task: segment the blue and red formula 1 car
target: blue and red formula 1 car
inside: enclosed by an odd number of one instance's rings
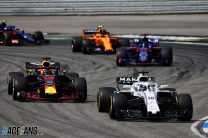
[[[154,38],[147,38],[145,35],[142,39],[138,38],[133,40],[133,44],[131,46],[131,44],[125,47],[120,47],[122,48],[118,49],[116,57],[116,63],[118,66],[133,65],[162,65],[169,66],[172,64],[173,56],[172,47],[160,47],[159,44],[159,40]],[[132,40],[132,39],[129,38],[128,41]]]
[[[49,40],[44,39],[44,36],[42,32],[41,31],[37,31],[33,33],[29,34],[30,33],[25,33],[24,30],[20,30],[15,28],[15,26],[7,26],[5,20],[0,20],[0,45],[10,46],[11,45],[24,45],[26,43],[35,44],[40,45],[44,43],[49,43]]]
[[[69,73],[60,70],[60,62],[56,62],[52,61],[50,57],[45,57],[39,62],[26,62],[25,65],[26,69],[26,73],[20,72],[11,72],[9,73],[7,78],[8,86],[8,94],[13,96],[13,100],[21,101],[30,100],[74,100],[79,102],[83,102],[86,101],[87,97],[87,86],[86,79],[83,77],[79,77],[79,73],[72,73],[74,72]]]

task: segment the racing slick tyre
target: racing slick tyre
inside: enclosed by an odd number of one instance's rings
[[[107,112],[109,110],[110,102],[110,97],[114,92],[115,90],[116,92],[116,89],[111,87],[103,87],[99,88],[99,89],[97,93],[97,107],[99,112]]]
[[[123,117],[120,113],[119,115],[119,110],[124,110],[125,108],[125,95],[121,93],[113,93],[110,97],[110,105],[109,114],[112,120],[113,119],[122,119]]]
[[[17,76],[24,76],[24,73],[20,72],[10,72],[8,76],[7,77],[8,91],[8,95],[12,95],[13,87],[13,79]]]
[[[173,56],[172,47],[164,47],[166,48],[162,48],[161,53],[161,57],[162,65],[169,66],[171,65],[173,60]]]
[[[25,80],[24,76],[16,76],[14,79],[13,84],[14,90],[12,94],[13,98],[13,100],[23,100],[21,96],[21,92],[25,90]]]
[[[34,32],[32,36],[34,39],[36,44],[38,45],[42,45],[44,41],[44,36],[42,32],[41,31],[37,31],[35,32]]]
[[[74,37],[72,41],[72,52],[80,52],[82,49],[82,37]]]
[[[87,97],[87,86],[86,79],[82,77],[78,77],[80,78],[75,79],[74,85],[74,89],[77,96],[78,95],[79,98],[74,101],[82,102],[86,101]]]
[[[2,37],[2,41],[4,46],[8,46],[11,45],[12,33],[13,32],[7,31],[3,33]]]
[[[130,46],[130,42],[129,39],[125,38],[121,38],[120,37],[119,42],[120,47],[129,47]]]
[[[90,50],[91,44],[90,40],[84,39],[83,41],[82,50],[83,54],[90,54]]]
[[[193,105],[191,96],[188,94],[179,94],[178,97],[178,101],[179,111],[185,111],[185,115],[184,113],[182,117],[181,115],[178,119],[178,120],[183,121],[188,121],[192,119],[193,113]]]
[[[119,50],[117,52],[116,58],[116,62],[117,66],[125,66],[126,65],[125,62],[124,62],[121,60],[127,58],[127,54],[128,56],[127,52],[124,47],[123,47],[119,48]]]

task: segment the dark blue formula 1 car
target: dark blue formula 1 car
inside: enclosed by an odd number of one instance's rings
[[[44,43],[49,43],[49,40],[44,39],[44,36],[42,32],[41,31],[37,31],[33,33],[29,34],[24,32],[24,30],[15,29],[15,26],[8,26],[6,25],[6,21],[2,20],[0,20],[0,45],[6,45],[4,46],[15,45],[23,45],[25,43],[36,44],[40,45]]]
[[[132,40],[135,42],[131,45],[131,44],[125,47],[120,47],[117,51],[116,59],[116,63],[118,66],[133,65],[162,65],[169,66],[172,64],[173,56],[172,51],[172,47],[161,47],[160,48],[158,39],[152,38],[148,38],[145,36],[141,39],[136,39]]]

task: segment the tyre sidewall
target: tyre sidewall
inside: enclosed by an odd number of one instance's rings
[[[110,97],[116,90],[115,88],[109,87],[103,87],[99,88],[99,89],[97,93],[97,103],[98,111],[101,112],[107,112],[109,110],[110,102]]]

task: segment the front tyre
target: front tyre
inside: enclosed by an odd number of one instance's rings
[[[122,119],[122,115],[120,114],[120,110],[124,110],[125,108],[125,95],[120,93],[113,93],[110,97],[110,105],[109,114],[112,120],[113,119]]]
[[[87,97],[87,86],[86,79],[82,77],[78,77],[80,78],[76,78],[74,82],[74,88],[76,95],[80,98],[76,99],[76,101],[81,102],[82,102],[86,101]]]
[[[110,97],[116,90],[115,88],[109,87],[103,87],[99,88],[99,89],[97,93],[97,107],[99,112],[107,112],[109,108],[110,101]]]
[[[42,45],[44,42],[44,36],[42,32],[41,31],[37,31],[35,32],[34,32],[32,36],[35,41],[36,44],[38,45]]]
[[[191,96],[188,94],[179,94],[178,97],[178,105],[179,111],[184,111],[185,113],[181,116],[178,118],[178,120],[183,121],[188,121],[192,119],[193,113],[193,105]]]
[[[162,65],[167,66],[171,66],[173,60],[173,56],[172,47],[164,47],[163,49],[162,47],[161,54],[161,59]]]
[[[14,80],[13,81],[14,85],[13,83],[14,88],[12,89],[14,89],[13,94],[13,100],[22,100],[21,93],[22,92],[25,90],[25,77],[23,76],[18,76],[14,78],[13,77]]]
[[[13,87],[13,81],[16,76],[24,76],[24,73],[20,72],[10,72],[7,77],[8,89],[8,95],[12,95]]]

